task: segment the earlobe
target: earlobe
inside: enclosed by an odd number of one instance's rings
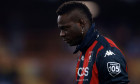
[[[84,29],[85,23],[83,19],[80,19],[79,23],[80,21],[81,31],[82,36],[84,33]]]
[[[83,28],[85,26],[86,22],[85,20],[81,19],[80,19],[79,23],[80,21],[80,26]]]
[[[84,33],[84,28],[82,28],[82,36]]]

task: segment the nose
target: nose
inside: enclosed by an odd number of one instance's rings
[[[62,29],[60,32],[60,37],[64,37],[65,35],[65,33]]]

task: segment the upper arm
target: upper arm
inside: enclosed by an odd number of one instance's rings
[[[122,54],[117,48],[113,47],[108,47],[110,48],[105,48],[99,52],[98,56],[97,54],[96,66],[97,64],[98,74],[99,80],[101,84],[127,84],[129,82],[128,79],[128,75],[126,69],[127,65],[123,55]]]

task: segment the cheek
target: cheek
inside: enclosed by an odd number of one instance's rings
[[[82,32],[80,27],[77,25],[73,25],[73,26],[70,31],[71,37],[74,38],[79,38],[77,37],[81,36],[81,32]]]
[[[73,28],[75,29],[73,29],[76,35],[82,34],[81,33],[81,28],[77,23],[76,26],[75,24]]]

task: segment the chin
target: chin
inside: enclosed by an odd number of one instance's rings
[[[69,46],[75,46],[77,45],[69,44]]]
[[[71,46],[76,46],[78,44],[68,43],[70,47]]]

